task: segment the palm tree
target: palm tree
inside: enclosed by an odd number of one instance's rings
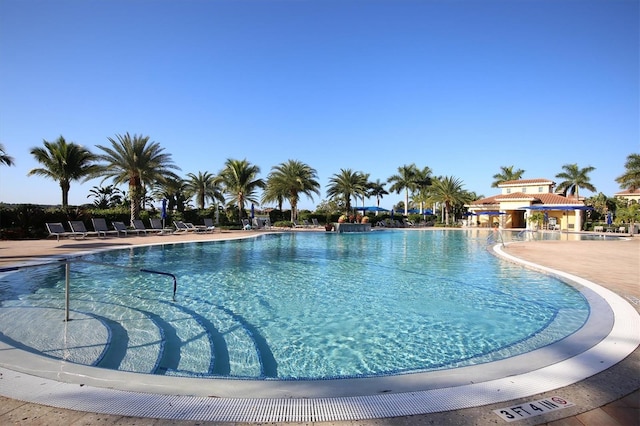
[[[380,201],[384,195],[388,195],[389,193],[384,187],[386,183],[382,183],[379,178],[375,182],[371,182],[368,184],[369,192],[368,191],[369,196],[376,196],[376,206],[380,208]]]
[[[261,189],[265,187],[265,182],[261,179],[257,177],[260,172],[260,167],[250,164],[246,159],[242,160],[228,159],[225,163],[225,168],[220,172],[219,177],[225,193],[229,194],[231,198],[228,205],[236,203],[239,213],[239,218],[242,219],[244,215],[245,203],[248,201],[253,203],[257,203],[255,196],[256,189]]]
[[[204,210],[206,201],[209,198],[214,204],[217,201],[224,203],[224,197],[219,186],[219,178],[208,172],[199,172],[196,174],[190,173],[186,176],[190,179],[186,183],[186,188],[189,194],[195,195],[197,207]]]
[[[181,170],[171,161],[171,155],[165,152],[157,142],[149,142],[149,136],[133,135],[127,133],[123,135],[117,134],[115,139],[109,137],[110,147],[100,145],[96,146],[105,153],[97,157],[107,163],[102,166],[100,173],[105,179],[112,177],[115,185],[128,183],[131,214],[131,221],[139,218],[141,202],[146,187],[169,178],[178,179],[180,178],[170,170]]]
[[[0,144],[0,164],[4,164],[5,165],[10,166],[14,165],[14,158],[6,154],[6,152],[5,148],[3,144]]]
[[[514,170],[514,165],[510,166],[501,166],[500,168],[501,172],[497,174],[493,175],[494,182],[492,183],[491,187],[497,188],[501,183],[516,180],[520,180],[525,172],[525,170],[521,169]]]
[[[122,201],[123,192],[118,188],[113,185],[109,185],[105,187],[101,187],[95,186],[89,191],[89,195],[87,195],[87,198],[94,197],[93,205],[98,208],[105,209],[110,208],[120,204]]]
[[[404,205],[405,215],[408,213],[409,197],[409,191],[414,191],[416,187],[416,179],[418,172],[418,170],[415,164],[405,165],[398,168],[398,173],[388,178],[388,183],[393,183],[389,190],[399,194],[403,189],[405,192],[405,201]]]
[[[618,182],[623,189],[628,189],[633,192],[640,187],[640,154],[636,153],[631,153],[627,158],[625,165],[625,173],[620,176],[616,178],[616,182]]]
[[[351,197],[355,197],[365,193],[366,189],[362,173],[353,171],[350,169],[341,169],[340,173],[334,175],[330,178],[327,192],[327,196],[331,198],[343,199],[347,213],[351,212]]]
[[[156,185],[152,195],[156,199],[167,199],[167,210],[170,211],[176,210],[179,212],[184,212],[190,199],[188,184],[184,179],[171,177],[164,179]]]
[[[97,157],[84,147],[71,142],[67,143],[61,135],[58,139],[52,142],[43,141],[44,148],[38,147],[31,148],[30,152],[43,167],[39,168],[35,168],[28,172],[28,176],[35,175],[41,175],[52,179],[58,181],[62,191],[62,207],[68,207],[68,194],[70,189],[71,181],[78,180],[86,180],[92,177],[99,168],[95,163]]]
[[[463,182],[459,179],[452,176],[446,176],[441,178],[437,178],[432,181],[431,190],[432,197],[435,201],[443,203],[445,208],[445,224],[449,225],[449,216],[453,206],[467,203],[472,201],[472,194],[463,189]]]
[[[596,169],[595,167],[589,166],[580,170],[577,164],[567,164],[562,166],[564,171],[556,175],[556,178],[561,179],[565,179],[557,187],[558,191],[563,191],[567,195],[572,195],[579,199],[579,188],[583,188],[596,193],[596,188],[590,183],[589,173]]]
[[[267,179],[267,188],[272,187],[270,194],[274,193],[281,194],[283,198],[288,199],[291,205],[291,219],[296,221],[298,212],[297,205],[299,200],[300,194],[304,194],[313,200],[312,194],[320,195],[320,185],[317,180],[317,171],[305,163],[295,160],[288,160],[288,161],[272,168],[271,172]]]
[[[262,195],[261,202],[263,204],[274,202],[277,204],[277,209],[282,212],[283,208],[283,203],[287,196],[286,188],[277,185],[272,182],[271,183],[269,177],[267,179],[264,190]]]
[[[432,171],[427,165],[422,169],[417,169],[415,176],[415,188],[414,192],[421,193],[426,193],[431,184],[432,178]],[[424,205],[426,201],[422,199],[426,197],[418,197],[420,206],[421,213],[424,209]]]

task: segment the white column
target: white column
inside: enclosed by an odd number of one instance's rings
[[[575,220],[574,231],[581,231],[582,225],[581,227],[582,217],[582,211],[577,209],[575,211]]]

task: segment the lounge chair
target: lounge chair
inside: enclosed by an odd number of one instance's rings
[[[203,225],[197,226],[192,223],[188,222],[184,222],[185,227],[186,226],[189,231],[199,233],[204,232],[207,230],[206,229]]]
[[[621,226],[615,231],[618,233],[626,233],[627,231],[625,226]]]
[[[189,227],[182,221],[175,221],[173,222],[175,227],[176,228],[174,232],[175,234],[182,233],[186,233],[190,231]]]
[[[162,220],[158,218],[153,218],[155,219],[150,219],[151,229],[152,230],[157,231],[160,235],[173,233],[174,229],[173,228],[169,228],[163,227]]]
[[[65,230],[62,223],[58,222],[59,223],[46,223],[46,227],[49,233],[49,236],[56,236],[58,242],[61,236],[62,237],[84,238],[86,235],[82,233],[78,232],[69,232]]]
[[[213,233],[215,229],[215,225],[214,224],[213,219],[209,218],[204,218],[203,221],[204,219],[205,232],[212,233]]]
[[[139,220],[133,220],[132,222],[133,228],[133,232],[137,232],[138,234],[142,232],[146,235],[148,230],[146,228],[142,220],[138,219]]]
[[[263,227],[266,229],[271,229],[271,224],[269,216],[264,219]]]
[[[242,224],[243,230],[251,230],[252,228],[250,223],[248,219],[242,219]]]
[[[99,235],[98,232],[94,231],[88,231],[82,221],[68,221],[69,225],[71,229],[71,232],[74,232],[79,234],[83,234],[83,236],[86,236],[90,234],[95,235]]]
[[[119,221],[115,221],[111,223],[113,224],[112,225],[116,231],[118,236],[120,236],[120,233],[124,234],[124,236],[128,236],[128,230],[124,222]]]
[[[316,218],[312,218],[312,223],[313,227],[320,227],[320,225],[317,219]]]
[[[302,228],[303,226],[302,224],[301,226],[297,220],[292,220],[293,226],[295,228]]]
[[[103,235],[101,236],[107,237],[108,234],[118,233],[114,230],[109,230],[105,219],[103,218],[91,218],[94,229],[98,234],[98,236]]]

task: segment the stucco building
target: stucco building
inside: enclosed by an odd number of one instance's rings
[[[477,200],[467,205],[469,213],[466,226],[492,227],[497,226],[504,228],[525,228],[535,226],[526,220],[533,211],[542,211],[545,218],[543,227],[549,229],[580,230],[582,226],[585,207],[583,202],[575,197],[568,197],[554,192],[556,183],[550,180],[541,178],[537,179],[526,179],[502,182],[498,187],[502,190],[500,194]]]

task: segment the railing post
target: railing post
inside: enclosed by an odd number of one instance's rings
[[[67,260],[67,262],[65,262],[65,321],[69,321],[70,317],[69,313],[70,285],[70,264]]]

